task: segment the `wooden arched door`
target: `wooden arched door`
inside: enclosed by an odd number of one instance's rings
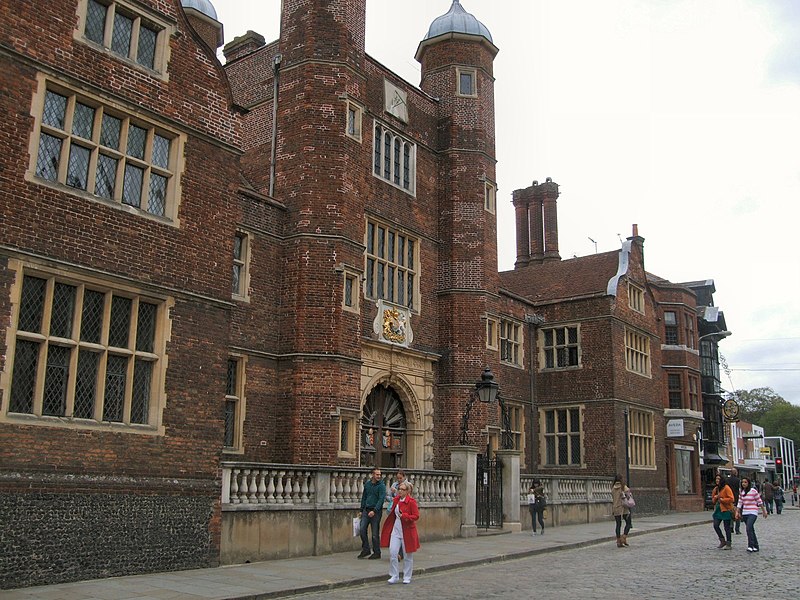
[[[362,414],[360,438],[361,444],[361,466],[377,466],[383,468],[397,468],[405,466],[404,458],[405,450],[406,417],[400,398],[396,391],[390,386],[385,387],[381,385],[373,389],[366,400]]]

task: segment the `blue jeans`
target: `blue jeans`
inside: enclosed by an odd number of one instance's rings
[[[366,552],[370,552],[369,538],[367,532],[368,526],[371,526],[372,552],[379,555],[381,554],[380,543],[380,532],[381,510],[376,510],[371,518],[368,515],[369,510],[364,510],[361,515],[360,530],[360,536],[362,544],[362,551]]]
[[[745,524],[748,541],[748,547],[758,549],[759,547],[757,537],[755,532],[754,525],[759,515],[753,514],[744,514],[742,518]]]
[[[765,499],[764,502],[766,506],[767,512],[769,514],[773,514],[773,504],[774,500],[772,499]]]

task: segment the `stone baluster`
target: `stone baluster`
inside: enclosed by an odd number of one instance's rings
[[[309,483],[311,479],[311,474],[308,470],[302,473],[302,483],[300,491],[301,497],[301,503],[307,504],[311,502],[310,501]]]
[[[295,471],[292,478],[293,479],[292,496],[292,504],[300,504],[301,502],[300,489],[301,491],[300,480],[302,474],[301,472]]]
[[[275,502],[282,505],[285,501],[284,496],[284,479],[285,471],[278,471],[276,479]]]
[[[267,475],[266,469],[259,469],[256,474],[257,478],[257,503],[262,504],[266,502],[266,495],[265,497],[266,490],[265,479]]]
[[[344,480],[343,487],[343,498],[344,502],[351,502],[352,500],[351,474],[343,474],[342,480]]]
[[[230,487],[230,500],[232,504],[238,504],[242,501],[239,496],[239,485],[238,481],[240,470],[237,468],[233,468],[232,471]]]

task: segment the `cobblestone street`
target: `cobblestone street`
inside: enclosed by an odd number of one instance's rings
[[[521,559],[437,573],[416,575],[411,585],[372,584],[300,596],[306,598],[374,599],[376,595],[409,596],[442,599],[490,599],[609,598],[674,599],[729,597],[764,598],[789,598],[800,589],[800,573],[797,562],[800,534],[800,511],[788,510],[782,514],[759,518],[755,526],[762,551],[756,555],[746,552],[747,540],[743,524],[741,535],[733,535],[733,551],[717,550],[717,537],[710,524],[628,538],[631,548],[619,549],[611,542],[583,548],[549,553]],[[787,589],[772,587],[781,583],[792,582]],[[531,538],[531,544],[539,543],[541,538]],[[549,530],[555,536],[558,530]]]

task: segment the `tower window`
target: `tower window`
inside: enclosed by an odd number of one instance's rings
[[[459,96],[473,97],[477,96],[476,71],[472,69],[457,68],[457,85],[458,87],[457,92]]]

